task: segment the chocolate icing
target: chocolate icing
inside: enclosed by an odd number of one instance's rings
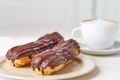
[[[58,33],[56,32],[54,32],[50,34],[47,34],[43,36],[36,40],[37,41],[32,42],[22,45],[16,46],[12,48],[7,52],[6,57],[8,59],[14,61],[16,59],[17,59],[27,56],[31,58],[32,56],[32,55],[40,53],[48,49],[50,49],[57,45],[58,43],[64,41],[63,37]]]
[[[69,61],[69,60],[73,60],[75,57],[75,53],[73,52],[75,48],[79,48],[78,49],[80,53],[80,48],[78,44],[75,40],[72,39],[65,41],[55,47],[51,49],[49,49],[45,51],[40,54],[36,54],[32,60],[31,64],[34,71],[35,68],[41,69],[40,68],[42,69],[42,73],[44,69],[48,66],[51,66],[49,67],[53,68],[61,64],[63,64]]]

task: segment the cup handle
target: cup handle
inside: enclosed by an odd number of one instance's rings
[[[84,43],[85,43],[85,42],[82,37],[81,34],[81,27],[77,27],[73,29],[71,33],[72,38],[76,40],[78,41],[76,42]],[[79,34],[80,34],[79,38],[74,36],[76,35],[75,32],[78,32],[76,31],[80,31]]]

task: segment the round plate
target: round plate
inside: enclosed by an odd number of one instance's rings
[[[52,80],[55,79],[53,80],[58,79],[64,79],[71,78],[79,76],[81,76],[90,72],[95,68],[95,65],[93,61],[88,58],[85,57],[80,55],[79,57],[74,60],[69,64],[67,65],[61,70],[51,75],[45,76],[40,76],[34,73],[31,68],[30,65],[29,65],[25,67],[17,68],[10,65],[6,62],[5,57],[0,57],[0,76],[8,78],[17,79],[21,79],[28,80],[26,79],[33,80],[39,80],[43,79],[41,80],[52,79]]]
[[[95,55],[106,55],[115,54],[119,52],[120,52],[120,41],[116,41],[114,45],[110,48],[102,50],[91,49],[89,48],[84,44],[80,43],[81,48],[81,52],[84,53]]]

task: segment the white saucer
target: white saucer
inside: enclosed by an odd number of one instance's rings
[[[110,48],[102,50],[99,50],[88,48],[85,44],[81,43],[80,42],[81,52],[84,53],[95,55],[106,55],[115,54],[119,52],[120,52],[120,41],[116,41],[114,45]]]

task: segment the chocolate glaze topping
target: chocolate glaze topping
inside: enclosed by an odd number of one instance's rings
[[[53,32],[53,33],[45,35],[36,40],[37,41],[32,42],[22,45],[16,46],[12,48],[7,52],[6,57],[8,59],[14,61],[16,59],[17,59],[27,56],[31,58],[32,56],[32,55],[43,52],[44,51],[48,49],[50,49],[57,45],[58,43],[64,41],[63,37],[58,33],[57,32]]]
[[[33,70],[36,68],[40,69],[41,67],[42,71],[43,73],[43,71],[47,66],[51,66],[49,67],[53,68],[61,64],[63,64],[69,61],[69,60],[73,60],[75,57],[74,49],[77,48],[78,48],[78,49],[80,53],[80,48],[78,44],[75,40],[72,39],[65,41],[55,47],[51,49],[49,49],[45,51],[40,54],[36,54],[34,57],[33,59],[32,57],[32,63],[31,63]]]

